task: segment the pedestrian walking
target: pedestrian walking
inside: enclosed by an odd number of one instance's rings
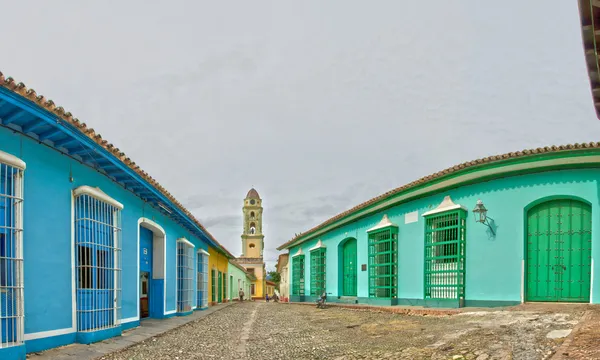
[[[266,294],[266,302],[269,302],[269,296],[270,295]]]
[[[244,290],[243,292],[242,288],[240,288],[239,293],[239,299],[241,303],[244,299],[243,300],[244,296]]]

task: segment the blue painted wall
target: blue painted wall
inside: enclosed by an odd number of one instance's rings
[[[196,249],[208,249],[207,244],[191,235],[188,231],[146,204],[139,198],[99,172],[34,140],[0,127],[0,150],[21,158],[27,165],[24,183],[24,247],[25,307],[25,334],[54,330],[71,328],[73,324],[72,313],[71,225],[71,190],[82,185],[97,187],[124,205],[122,213],[122,319],[137,317],[138,297],[137,293],[138,271],[138,221],[142,216],[151,219],[163,227],[166,233],[167,251],[167,269],[166,274],[167,292],[166,311],[176,310],[176,240],[183,236],[195,244]],[[75,181],[69,182],[70,172]]]
[[[360,271],[360,264],[368,264],[367,230],[377,224],[386,213],[391,221],[399,225],[399,252],[398,256],[399,274],[399,298],[416,302],[423,299],[424,245],[424,220],[421,214],[438,206],[446,195],[450,195],[455,203],[466,206],[469,210],[466,245],[466,300],[499,301],[521,302],[522,264],[525,251],[525,211],[529,204],[544,198],[560,195],[578,197],[592,204],[592,254],[595,264],[592,299],[593,303],[600,303],[600,208],[598,182],[600,170],[590,169],[545,172],[500,179],[462,187],[399,205],[329,232],[318,237],[327,246],[326,263],[327,267],[326,278],[327,292],[338,295],[338,275],[339,269],[338,246],[346,237],[355,237],[358,242],[358,297],[368,298],[368,271]],[[493,237],[486,226],[475,222],[471,211],[480,198],[489,210],[488,216],[495,220],[497,235]],[[306,295],[310,295],[310,264],[309,249],[317,244],[317,238],[290,249],[290,256],[295,255],[300,247],[306,255],[305,262]],[[405,224],[405,214],[414,211],[419,211],[418,222]]]

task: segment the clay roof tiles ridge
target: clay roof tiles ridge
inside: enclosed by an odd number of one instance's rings
[[[555,146],[557,145],[547,146],[542,148],[526,149],[521,151],[506,153],[499,155],[495,155],[455,165],[430,175],[425,176],[417,180],[386,192],[380,195],[366,201],[334,216],[318,225],[304,232],[299,233],[290,240],[277,247],[278,250],[282,250],[299,239],[337,221],[349,215],[367,207],[372,204],[401,192],[430,182],[439,178],[450,174],[456,171],[462,170],[496,162],[508,160],[519,157],[529,156],[581,149],[596,149],[600,148],[600,142],[590,142],[588,143],[579,143]]]
[[[133,162],[122,152],[112,144],[105,140],[103,140],[101,135],[96,133],[93,128],[88,128],[86,124],[81,122],[69,112],[66,112],[62,106],[56,106],[54,102],[50,99],[46,99],[43,95],[38,95],[34,89],[30,89],[22,82],[16,83],[12,77],[6,77],[0,71],[0,86],[5,88],[36,104],[37,105],[78,129],[83,134],[105,149],[116,157],[122,162],[148,182],[171,201],[193,221],[228,257],[235,258],[232,254],[216,240],[212,234],[178,201],[155,180]]]

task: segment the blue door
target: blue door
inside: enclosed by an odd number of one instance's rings
[[[153,257],[152,251],[153,249],[153,232],[143,227],[140,227],[140,303],[140,317],[142,318],[149,317],[153,306],[151,298],[152,271]]]

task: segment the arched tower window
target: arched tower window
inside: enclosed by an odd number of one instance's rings
[[[254,227],[251,227],[250,230],[250,234],[255,234],[255,230],[256,231]]]
[[[250,214],[250,218],[252,219],[255,219],[255,214],[253,210]]]
[[[250,243],[249,246],[249,248],[255,248],[255,244],[254,243]]]

